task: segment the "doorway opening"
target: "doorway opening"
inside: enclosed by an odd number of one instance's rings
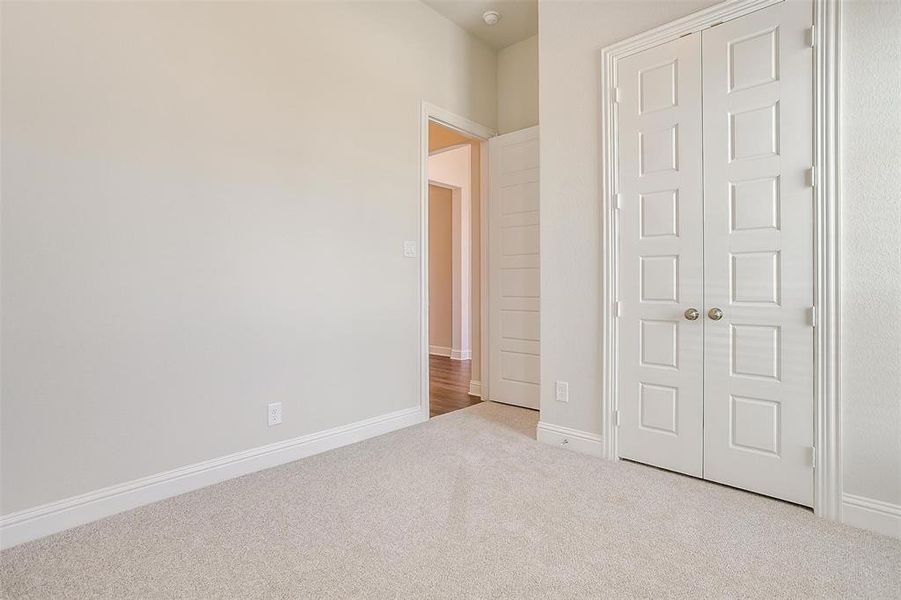
[[[481,401],[480,368],[481,344],[481,299],[480,270],[481,252],[482,140],[446,126],[429,119],[428,126],[428,330],[429,418],[474,405]]]
[[[498,135],[495,131],[423,101],[421,117],[421,171],[420,238],[422,247],[420,290],[420,407],[423,420],[488,400],[538,410],[539,404],[540,363],[539,292],[539,173],[538,126]],[[447,226],[441,231],[437,219],[431,223],[430,213],[447,215],[450,210],[450,283],[439,284],[437,276],[449,263],[440,257],[447,254]],[[444,319],[451,324],[450,332],[439,324],[436,312],[444,305]],[[446,245],[431,252],[430,231]]]

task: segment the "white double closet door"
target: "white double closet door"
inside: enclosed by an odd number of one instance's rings
[[[619,217],[618,296],[620,311],[618,326],[618,453],[622,457],[803,504],[813,504],[814,358],[813,302],[814,280],[814,198],[810,180],[813,155],[812,50],[807,43],[813,15],[810,1],[790,0],[619,60],[616,67]]]

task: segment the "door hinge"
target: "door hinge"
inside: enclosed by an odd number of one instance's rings
[[[811,463],[811,467],[815,469],[817,466],[816,461],[816,457],[817,455],[815,446],[811,446],[810,449]]]
[[[621,101],[621,92],[619,87],[614,87],[612,91],[613,102],[616,103],[620,103]]]
[[[619,301],[615,301],[614,304],[614,316],[617,318],[621,317],[621,302]]]
[[[810,318],[811,326],[813,327],[817,327],[817,313],[816,308],[815,306],[810,308]]]
[[[620,426],[620,411],[616,409],[613,413],[613,420],[615,428]]]
[[[809,47],[814,48],[816,44],[816,39],[815,35],[816,33],[815,26],[811,26],[808,31],[807,36],[808,34],[808,43]]]
[[[811,166],[808,171],[808,183],[809,187],[815,187],[816,180],[815,177],[816,176],[815,167]]]

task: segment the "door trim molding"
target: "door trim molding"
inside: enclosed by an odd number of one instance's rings
[[[815,332],[815,438],[814,510],[817,515],[833,520],[841,520],[842,496],[840,446],[839,289],[839,192],[839,108],[840,8],[838,0],[813,0],[814,49],[815,223],[815,300],[818,317]],[[617,160],[615,94],[616,60],[779,3],[784,0],[728,0],[721,3],[606,47],[601,52],[601,190],[602,286],[601,323],[602,437],[604,456],[615,461],[618,456],[616,428],[614,424],[618,374],[616,300],[618,230],[616,226],[616,164]]]
[[[488,139],[497,135],[496,131],[422,99],[420,111],[420,188],[419,275],[419,327],[420,399],[419,408],[422,419],[426,421],[429,417],[429,355],[430,351],[429,336],[429,252],[429,199],[428,188],[429,184],[428,169],[429,160],[428,123],[433,121],[468,136],[482,140],[480,160],[487,152],[486,143]],[[480,304],[481,325],[483,332],[486,326],[485,310]],[[480,221],[480,238],[484,240],[486,225],[484,221]],[[481,270],[483,274],[485,256],[483,252],[480,259],[483,266]],[[487,174],[482,170],[480,179],[484,182]],[[482,208],[486,203],[486,196],[481,196]],[[483,365],[486,352],[482,349]],[[480,293],[484,296],[484,284]]]
[[[815,513],[830,520],[843,521],[842,506],[843,495],[841,450],[840,373],[840,210],[839,132],[840,126],[840,0],[814,0],[814,126],[815,146],[814,151],[815,173],[814,190],[816,217],[815,245],[815,305],[818,313],[815,334],[816,363],[815,368],[815,457],[817,467],[815,471]]]

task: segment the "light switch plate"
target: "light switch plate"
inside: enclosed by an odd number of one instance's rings
[[[417,249],[415,241],[404,241],[404,257],[417,257]]]

